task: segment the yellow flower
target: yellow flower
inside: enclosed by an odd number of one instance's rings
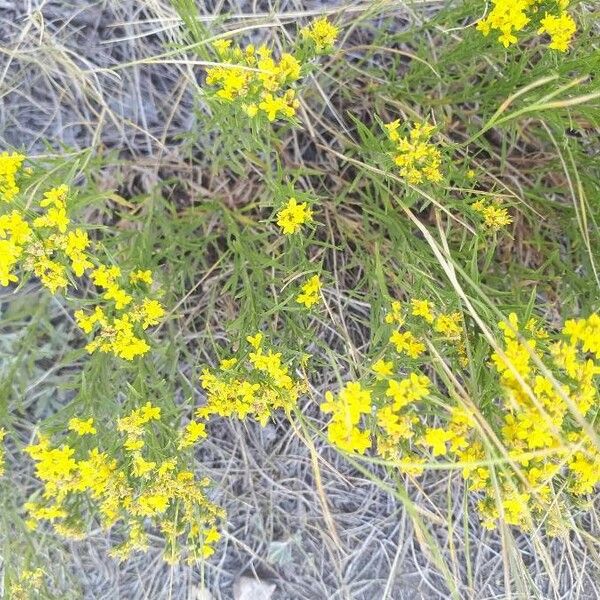
[[[280,112],[282,116],[289,117],[293,117],[295,113],[295,109],[299,106],[298,100],[294,100],[294,95],[281,96],[279,97],[267,92],[263,97],[262,101],[258,104],[258,108],[265,112],[269,121],[274,121]]]
[[[141,450],[145,445],[145,443],[143,439],[136,438],[132,437],[128,437],[124,442],[123,447],[128,451],[133,452]]]
[[[393,398],[393,410],[399,410],[409,403],[417,401],[428,395],[429,391],[430,381],[428,377],[412,373],[408,377],[400,381],[392,380],[389,381],[386,396]]]
[[[408,439],[412,438],[414,434],[412,426],[415,418],[408,415],[398,415],[393,406],[387,405],[377,410],[377,423],[385,432],[388,439],[384,441],[383,437],[379,437],[377,447],[378,453],[385,457],[391,457],[391,448],[387,448],[389,443],[397,443],[401,439]]]
[[[156,463],[152,461],[147,461],[143,458],[141,454],[135,454],[133,462],[133,474],[137,477],[144,477],[153,471],[156,466]]]
[[[414,299],[411,301],[412,309],[412,316],[419,316],[429,323],[432,323],[434,320],[434,316],[432,312],[432,308],[428,300],[422,300]]]
[[[263,333],[259,332],[253,336],[247,336],[247,338],[246,338],[248,342],[253,348],[258,349],[261,345],[263,338]]]
[[[387,123],[383,125],[384,129],[385,129],[389,139],[393,142],[398,142],[400,139],[400,135],[398,130],[400,129],[400,120],[394,120],[393,122]]]
[[[288,368],[283,362],[280,353],[264,349],[263,338],[261,333],[247,337],[255,351],[249,353],[247,361],[238,361],[236,371],[218,369],[213,372],[207,369],[203,370],[200,380],[207,396],[207,404],[196,411],[197,416],[204,419],[214,415],[225,417],[234,416],[240,420],[252,415],[261,425],[265,425],[275,410],[280,408],[288,412],[295,406],[300,392],[303,387],[301,382],[293,379]]]
[[[113,300],[115,303],[115,309],[120,310],[124,308],[132,302],[133,297],[122,289],[117,284],[113,283],[108,286],[104,295],[103,298],[107,300]]]
[[[446,443],[453,438],[453,433],[441,428],[428,428],[420,443],[431,447],[433,456],[445,455],[447,451]]]
[[[283,53],[278,66],[278,77],[286,82],[292,82],[298,80],[300,77],[301,69],[301,65],[295,57],[288,53]]]
[[[390,337],[390,342],[395,346],[397,353],[405,353],[412,358],[417,358],[426,350],[426,346],[416,338],[412,332],[408,331],[404,332],[394,331]]]
[[[393,361],[386,361],[382,359],[377,360],[372,366],[372,370],[380,377],[387,377],[393,375]]]
[[[402,304],[398,301],[393,301],[391,304],[390,311],[386,314],[385,318],[385,322],[389,324],[396,324],[400,326],[404,324],[405,320],[402,311]]]
[[[207,437],[206,428],[205,424],[197,421],[192,421],[186,425],[186,426],[182,433],[181,440],[179,444],[179,448],[186,448],[191,446],[196,443],[198,439]]]
[[[25,156],[17,153],[12,153],[2,152],[0,155],[0,199],[5,202],[11,203],[18,193],[19,188],[16,182],[16,176],[25,160]]]
[[[95,324],[98,323],[105,327],[108,322],[105,314],[102,308],[98,306],[96,306],[93,312],[87,316],[83,310],[79,310],[74,313],[75,319],[79,327],[86,333],[91,333]]]
[[[31,229],[26,220],[24,220],[19,211],[13,209],[12,213],[0,215],[0,238],[8,238],[17,246],[23,246],[31,237]]]
[[[236,103],[245,114],[252,118],[263,111],[269,120],[273,121],[279,117],[292,118],[300,104],[295,95],[295,90],[289,86],[300,78],[302,64],[290,53],[283,53],[279,61],[274,59],[270,48],[264,45],[257,50],[251,43],[244,49],[238,46],[232,47],[230,40],[218,40],[212,43],[224,64],[208,68],[206,80],[207,85],[216,87],[215,96],[221,101],[227,103]]]
[[[232,43],[232,39],[217,39],[212,42],[212,44],[215,49],[220,56],[224,56],[230,48]]]
[[[138,418],[140,423],[143,424],[153,420],[158,420],[161,416],[161,411],[160,407],[156,407],[150,402],[146,402],[139,410],[139,416]]]
[[[551,38],[550,48],[563,52],[567,51],[572,38],[576,31],[576,24],[572,17],[567,12],[563,12],[558,16],[546,13],[545,17],[541,21],[541,26],[537,34],[547,33]]]
[[[371,391],[364,388],[357,382],[349,382],[340,392],[337,399],[328,391],[325,395],[325,402],[321,404],[321,410],[326,413],[333,413],[328,428],[328,439],[341,449],[350,452],[364,453],[371,445],[370,435],[368,431],[361,431],[358,425],[362,415],[371,413]]]
[[[219,363],[219,368],[224,371],[226,371],[230,369],[236,365],[238,361],[238,359],[234,357],[233,357],[229,359],[222,359]]]
[[[4,240],[0,239],[0,285],[7,286],[13,282],[17,282],[18,278],[12,271],[22,253],[22,249],[11,240]]]
[[[494,203],[486,204],[484,200],[479,200],[471,205],[471,208],[482,215],[485,227],[491,231],[498,231],[512,223],[512,219],[508,213],[507,209],[498,205],[498,200]]]
[[[41,256],[34,264],[33,270],[35,275],[39,277],[42,284],[50,290],[54,294],[61,288],[68,286],[68,280],[66,276],[67,272],[64,266],[50,259],[45,256]]]
[[[318,303],[320,298],[321,282],[319,276],[315,275],[307,280],[307,282],[301,288],[302,292],[297,297],[297,302],[304,305],[307,308],[311,308],[314,304]]]
[[[94,267],[88,258],[85,251],[89,244],[89,239],[87,233],[79,228],[68,232],[66,237],[65,254],[69,257],[73,271],[76,276],[80,277],[84,274],[85,270]]]
[[[395,148],[393,155],[394,161],[399,168],[400,175],[406,179],[410,184],[419,184],[426,180],[436,183],[443,179],[440,169],[441,163],[441,152],[429,141],[435,128],[427,123],[414,123],[408,137],[401,137],[398,132],[399,122],[395,121],[384,126],[389,139],[394,142]]]
[[[519,329],[519,321],[516,313],[512,312],[509,315],[507,320],[499,323],[498,324],[499,329],[503,331],[504,336],[506,340],[511,339],[516,339]]]
[[[460,335],[462,331],[462,315],[458,312],[448,314],[442,313],[435,319],[434,330],[448,337],[455,337]]]
[[[152,274],[152,270],[135,270],[130,274],[129,278],[131,283],[134,284],[140,282],[144,283],[147,285],[152,285],[153,281]]]
[[[494,7],[487,17],[478,22],[477,29],[487,36],[491,29],[496,29],[502,32],[498,39],[505,47],[507,47],[518,40],[512,31],[520,31],[528,24],[530,20],[526,13],[528,4],[526,0],[493,0]]]
[[[94,285],[107,289],[113,286],[117,278],[121,277],[121,271],[119,267],[115,266],[108,267],[104,265],[101,265],[91,273],[91,278]]]
[[[78,418],[74,417],[69,420],[68,428],[76,433],[80,436],[88,434],[92,434],[92,435],[97,433],[96,429],[93,424],[94,422],[93,417],[86,420],[82,420]]]
[[[539,9],[540,0],[492,0],[492,9],[486,17],[478,22],[477,29],[486,37],[493,29],[500,33],[497,39],[506,47],[518,41],[516,33],[525,29],[532,19],[537,17],[536,13]],[[568,5],[568,0],[557,0],[558,15],[545,13],[540,22],[541,27],[537,30],[538,34],[547,33],[551,39],[550,48],[565,52],[576,30],[576,24],[570,15],[564,10]]]
[[[592,314],[587,319],[567,320],[562,331],[564,335],[569,337],[571,344],[581,343],[583,351],[593,353],[596,357],[596,359],[600,359],[600,315],[596,314]]]
[[[143,494],[138,499],[138,510],[141,515],[148,517],[163,513],[165,512],[169,504],[170,498],[167,494],[158,493],[156,494]]]
[[[530,498],[530,494],[524,493],[513,492],[502,500],[502,504],[504,511],[504,519],[507,524],[514,525],[520,525],[526,518],[529,513],[528,502]]]
[[[156,300],[151,300],[147,299],[144,299],[141,307],[143,320],[142,325],[143,329],[157,325],[165,313],[163,306]]]
[[[299,34],[304,38],[310,40],[314,45],[317,52],[321,53],[330,50],[335,43],[339,34],[339,28],[329,22],[326,18],[322,17],[315,20],[308,26],[301,29]]]
[[[304,224],[311,221],[312,217],[312,211],[306,202],[298,203],[295,198],[290,198],[284,207],[277,213],[277,225],[281,228],[283,233],[287,235],[296,233],[301,227]]]
[[[41,228],[45,227],[58,229],[59,233],[65,233],[70,221],[64,207],[58,208],[52,207],[48,209],[45,215],[37,218],[33,221],[33,226],[37,228]]]
[[[40,207],[48,207],[63,208],[69,192],[69,187],[64,184],[59,186],[51,189],[44,193],[44,198],[40,202]]]

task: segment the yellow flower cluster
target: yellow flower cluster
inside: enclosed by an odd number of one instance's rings
[[[62,185],[46,192],[43,199],[39,202],[39,207],[45,209],[41,215],[30,221],[24,210],[16,207],[8,212],[0,204],[0,285],[5,286],[18,282],[17,270],[20,266],[25,272],[33,274],[53,293],[67,286],[69,273],[66,265],[71,264],[74,272],[78,272],[91,265],[80,248],[81,244],[87,245],[87,234],[79,229],[66,231],[70,222],[66,211],[67,185]],[[4,196],[5,201],[13,206],[20,188],[14,186],[10,194],[10,201]]]
[[[600,316],[597,314],[592,314],[589,318],[585,319],[568,320],[565,324],[563,331],[564,335],[568,336],[571,345],[581,344],[582,350],[594,354],[596,360],[600,360]]]
[[[552,336],[533,319],[520,328],[517,316],[513,312],[507,321],[500,323],[504,339],[502,351],[492,354],[492,362],[498,374],[502,392],[502,423],[500,438],[505,449],[518,466],[522,478],[510,477],[506,470],[496,474],[504,493],[501,507],[494,501],[495,493],[488,468],[479,468],[470,488],[485,490],[485,496],[479,506],[486,526],[493,527],[498,518],[527,529],[531,528],[534,517],[550,512],[553,504],[557,504],[555,493],[559,479],[566,490],[577,496],[590,493],[600,481],[600,451],[580,421],[600,406],[600,398],[594,380],[600,373],[600,346],[598,342],[600,330],[600,317],[594,313],[587,319],[567,321],[560,336]],[[470,448],[469,459],[485,460],[484,449],[480,446]],[[546,367],[546,373],[539,368],[539,360]]]
[[[427,123],[414,123],[407,137],[399,135],[400,121],[396,120],[384,125],[388,138],[395,145],[392,154],[395,164],[400,168],[400,175],[406,179],[409,184],[420,184],[425,180],[435,183],[442,181],[442,175],[440,171],[441,161],[441,153],[430,141],[435,128]]]
[[[549,35],[551,39],[549,47],[563,52],[567,51],[572,38],[576,31],[576,25],[573,19],[566,10],[569,4],[569,0],[554,0],[546,3],[541,0],[492,0],[493,8],[487,16],[478,22],[477,29],[487,36],[493,29],[499,32],[498,40],[506,47],[517,42],[519,38],[514,34],[521,31],[533,20],[538,21],[540,26],[536,33]],[[550,8],[549,4],[554,4],[553,10],[558,13],[544,11],[541,20],[539,16],[542,12],[542,8]]]
[[[294,379],[290,373],[290,368],[283,363],[281,354],[265,347],[262,332],[247,338],[250,348],[246,351],[240,350],[239,356],[222,360],[219,369],[204,369],[200,377],[201,384],[207,394],[206,404],[195,411],[198,419],[206,419],[216,415],[223,417],[235,417],[239,419],[250,417],[258,421],[264,426],[276,410],[281,409],[289,413],[295,408],[300,393],[305,390],[303,382]]]
[[[484,200],[478,200],[471,205],[471,208],[482,216],[485,227],[492,232],[498,231],[512,223],[512,219],[505,207],[499,206],[498,202],[487,202]]]
[[[290,118],[294,116],[299,104],[292,84],[301,78],[301,64],[294,56],[284,52],[278,62],[272,57],[272,49],[264,45],[256,49],[252,43],[243,49],[237,45],[232,47],[231,40],[218,40],[213,44],[222,63],[218,66],[207,69],[206,84],[216,88],[215,96],[226,103],[237,103],[250,118],[264,113],[271,122],[280,117]]]
[[[568,407],[575,406],[578,416],[584,418],[600,406],[600,401],[594,379],[600,372],[598,340],[600,317],[593,315],[586,319],[566,322],[560,338],[551,342],[551,334],[531,318],[520,331],[518,318],[513,312],[506,321],[498,324],[505,340],[501,352],[492,353],[492,363],[496,371],[501,392],[499,409],[501,422],[497,435],[504,451],[514,466],[492,470],[488,465],[470,466],[474,463],[486,463],[491,457],[490,450],[482,441],[474,413],[463,407],[453,407],[445,427],[427,428],[419,443],[431,449],[432,456],[446,456],[464,465],[462,473],[472,492],[484,492],[477,505],[485,527],[494,528],[499,519],[529,531],[539,519],[546,517],[549,529],[559,523],[558,512],[564,503],[557,495],[557,490],[562,487],[575,496],[591,493],[600,480],[597,466],[600,462],[600,452]],[[550,378],[538,367],[537,360],[551,372]]]
[[[11,203],[19,192],[19,187],[17,183],[17,176],[25,159],[25,156],[17,153],[12,153],[2,152],[0,155],[0,201]]]
[[[339,35],[339,28],[331,23],[325,18],[319,18],[309,25],[300,30],[300,36],[313,44],[317,53],[322,53],[331,51]]]
[[[488,466],[464,467],[463,473],[471,491],[485,492],[478,505],[485,527],[493,528],[499,519],[527,530],[535,524],[537,517],[549,516],[548,527],[558,523],[556,515],[562,503],[555,493],[561,486],[574,495],[589,494],[600,481],[597,466],[600,462],[600,452],[576,417],[584,418],[600,406],[600,399],[594,379],[600,372],[600,317],[594,314],[587,319],[567,321],[560,336],[553,336],[533,318],[521,329],[516,314],[511,313],[506,321],[499,324],[504,340],[501,351],[492,353],[492,363],[496,371],[501,395],[498,407],[501,419],[498,436],[504,450],[515,467],[492,470]],[[485,447],[475,423],[475,416],[464,408],[454,407],[446,427],[427,432],[422,442],[431,446],[433,455],[449,455],[459,463],[485,463],[490,457],[490,450]],[[538,361],[546,368],[545,372],[540,369]],[[577,411],[574,415],[570,410],[570,405]],[[566,477],[566,484],[558,483]],[[501,493],[498,503],[498,487]]]
[[[3,156],[0,161],[4,161],[4,188],[11,190],[8,196],[2,196],[6,203],[10,203],[12,210],[6,213],[0,204],[0,285],[5,286],[19,281],[18,269],[34,276],[53,294],[76,285],[73,280],[87,275],[96,287],[102,289],[103,307],[99,302],[91,313],[76,311],[74,316],[81,329],[87,334],[98,329],[98,336],[86,346],[90,353],[95,351],[112,352],[119,357],[129,360],[148,351],[150,347],[139,335],[141,331],[158,324],[165,311],[157,300],[148,298],[143,286],[152,285],[152,273],[148,270],[133,271],[124,281],[119,267],[103,265],[89,251],[91,243],[87,233],[82,228],[72,227],[68,212],[69,187],[64,184],[46,191],[39,203],[40,214],[32,218],[15,203],[19,189],[15,183],[16,169],[22,165],[23,157]]]
[[[44,571],[40,568],[34,569],[24,569],[18,573],[18,578],[11,578],[8,587],[9,596],[10,600],[30,600],[33,598],[40,598],[40,596],[45,576]]]
[[[551,42],[548,47],[565,53],[568,49],[571,41],[577,29],[574,19],[565,11],[557,15],[550,14],[546,13],[540,23],[541,27],[538,30],[538,34],[546,34],[550,36]]]
[[[431,382],[427,376],[416,370],[409,371],[405,376],[400,375],[406,369],[401,360],[403,354],[414,360],[426,352],[426,347],[412,331],[396,331],[392,332],[388,345],[383,351],[393,359],[380,358],[373,363],[371,369],[375,376],[364,386],[358,382],[350,382],[342,390],[336,399],[330,391],[326,393],[325,402],[320,406],[323,412],[333,414],[328,426],[328,440],[343,450],[362,454],[371,447],[373,436],[375,441],[375,452],[382,458],[392,461],[406,473],[416,475],[420,473],[425,459],[417,455],[412,447],[423,429],[417,404],[430,394]],[[413,300],[410,310],[405,309],[399,301],[393,301],[385,319],[388,324],[403,327],[410,316],[416,316],[430,327],[440,317],[449,317],[444,313],[436,317],[433,305],[425,300]]]
[[[340,391],[337,397],[327,390],[324,401],[321,405],[322,412],[331,415],[327,431],[329,441],[343,451],[364,454],[372,445],[371,433],[375,432],[376,452],[383,458],[398,461],[402,447],[408,452],[408,444],[415,434],[414,426],[420,422],[416,410],[416,403],[425,398],[429,393],[431,383],[428,377],[418,372],[412,372],[402,379],[394,375],[397,370],[393,362],[380,359],[373,364],[372,369],[377,377],[366,386],[356,381],[349,382]]]
[[[320,292],[322,286],[319,275],[314,275],[307,280],[301,287],[301,293],[297,296],[296,301],[308,308],[310,308],[319,302],[320,298]]]
[[[312,211],[307,202],[298,203],[295,198],[290,198],[284,207],[277,213],[277,224],[281,229],[284,234],[288,235],[293,234],[300,230],[301,226],[312,219]]]
[[[402,377],[396,375],[407,368],[397,360],[403,356],[423,360],[427,348],[422,339],[435,339],[437,333],[455,349],[463,367],[466,360],[464,324],[460,313],[438,313],[428,300],[413,299],[409,308],[393,302],[386,316],[386,323],[402,327],[415,316],[424,327],[412,322],[410,330],[393,332],[384,353],[389,356],[391,346],[397,353],[391,359],[382,356],[370,367],[374,376],[365,383],[354,381],[345,385],[336,397],[329,391],[320,409],[331,416],[328,428],[328,440],[342,450],[362,454],[372,447],[377,454],[410,475],[419,475],[429,457],[443,457],[462,465],[462,474],[472,492],[482,493],[478,506],[485,527],[494,528],[499,519],[527,530],[547,517],[548,528],[555,525],[566,500],[558,494],[564,489],[575,497],[591,493],[600,483],[600,452],[589,430],[598,431],[592,420],[600,407],[600,397],[595,379],[600,375],[600,315],[594,314],[587,318],[567,321],[560,335],[552,335],[535,319],[529,319],[522,328],[515,313],[498,325],[504,340],[501,349],[491,355],[498,392],[495,417],[489,420],[499,447],[490,442],[480,423],[482,416],[473,409],[451,398],[442,400],[448,412],[436,415],[434,424],[429,410],[419,410],[418,403],[432,393],[430,378],[415,370]],[[502,465],[494,468],[489,464],[495,456]],[[448,393],[441,385],[437,393],[443,397]]]
[[[447,313],[437,311],[432,303],[425,299],[411,299],[410,309],[405,309],[399,301],[393,301],[385,318],[386,323],[396,325],[401,328],[393,331],[389,339],[398,354],[405,354],[415,360],[425,353],[426,347],[422,340],[424,334],[431,334],[430,329],[439,334],[444,341],[450,343],[458,354],[461,365],[466,366],[466,353],[461,313],[457,312]],[[417,321],[411,320],[410,327],[407,331],[402,329],[409,317],[418,317]],[[426,325],[424,330],[420,324]]]
[[[200,440],[207,437],[206,427],[204,423],[196,421],[190,421],[182,430],[180,433],[179,449],[187,448],[192,446]]]
[[[344,386],[336,397],[329,390],[325,394],[325,401],[321,405],[321,409],[324,413],[332,415],[327,427],[327,437],[330,442],[345,452],[355,452],[363,455],[371,446],[373,432],[376,440],[376,453],[383,458],[397,462],[401,454],[409,451],[409,445],[416,432],[414,428],[420,421],[416,409],[416,403],[428,396],[431,383],[428,377],[418,372],[412,372],[407,376],[402,378],[394,375],[395,369],[393,362],[381,359],[374,363],[372,368],[377,377],[366,386],[357,381],[351,381]],[[418,464],[423,460],[414,458],[411,466],[403,466],[405,472],[416,474],[421,470]]]
[[[103,292],[101,297],[104,301],[103,305],[99,302],[92,311],[77,310],[74,314],[75,320],[85,334],[94,333],[94,339],[86,345],[86,350],[90,353],[97,351],[113,354],[126,360],[131,360],[148,352],[151,346],[139,335],[142,331],[159,324],[165,313],[164,308],[158,300],[146,297],[146,288],[153,282],[151,270],[139,270],[131,272],[128,279],[123,276],[119,267],[100,265],[91,272],[91,281]]]
[[[85,420],[74,417],[69,420],[68,429],[76,433],[80,436],[83,436],[89,434],[93,435],[98,432],[94,426],[94,422],[93,418],[89,418]]]
[[[336,399],[329,390],[325,395],[325,402],[321,404],[321,410],[325,413],[331,413],[332,417],[328,427],[328,440],[339,448],[348,452],[364,453],[371,445],[370,435],[369,431],[363,431],[358,427],[362,415],[370,415],[372,410],[371,401],[371,391],[363,388],[358,382],[349,382],[340,392]]]
[[[49,438],[41,436],[36,444],[27,447],[26,451],[35,462],[37,476],[44,484],[43,493],[24,505],[29,515],[28,525],[35,529],[41,521],[51,523],[55,532],[62,536],[75,539],[84,537],[94,520],[98,519],[103,529],[116,528],[123,531],[126,541],[111,550],[111,555],[123,560],[135,551],[145,551],[149,547],[147,527],[162,531],[165,541],[163,556],[167,562],[174,563],[183,560],[191,564],[214,553],[213,543],[221,537],[216,527],[218,520],[224,518],[223,511],[207,498],[205,490],[209,483],[208,479],[197,480],[193,473],[183,467],[179,455],[160,458],[142,454],[146,438],[151,435],[153,453],[165,453],[166,448],[156,449],[158,435],[152,429],[152,424],[161,420],[161,410],[149,402],[107,426],[118,431],[122,436],[117,444],[111,443],[106,451],[96,445],[77,448],[77,436],[97,434],[92,419],[70,419],[69,428],[77,434],[72,443],[52,444]]]
[[[277,61],[273,56],[273,49],[263,44],[257,48],[252,43],[243,48],[232,44],[231,39],[219,39],[212,44],[220,61],[219,65],[207,69],[206,84],[215,88],[215,95],[221,102],[237,104],[245,114],[252,118],[264,115],[271,121],[281,118],[293,118],[300,104],[296,96],[295,84],[301,79],[303,62],[291,53],[284,52]],[[323,53],[330,50],[337,37],[338,30],[325,19],[319,19],[310,26],[301,30],[301,35],[312,43],[313,50],[312,55]],[[310,53],[304,58],[310,58]]]

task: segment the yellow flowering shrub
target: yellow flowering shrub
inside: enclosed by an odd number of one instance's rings
[[[264,426],[273,415],[275,411],[281,409],[288,415],[295,407],[299,396],[305,388],[304,382],[294,378],[289,366],[283,362],[281,353],[275,352],[265,344],[263,334],[259,332],[255,335],[247,337],[248,347],[242,347],[236,356],[222,360],[218,369],[205,368],[199,378],[206,393],[206,403],[196,411],[197,418],[203,420],[208,419],[215,415],[243,419],[250,416]]]
[[[505,48],[518,42],[517,33],[523,31],[529,26],[538,27],[537,31],[538,35],[547,34],[550,38],[550,48],[563,52],[568,50],[571,40],[576,31],[576,23],[567,11],[569,0],[552,0],[548,2],[544,0],[492,0],[492,8],[485,18],[481,19],[477,24],[477,29],[486,37],[492,30],[499,34],[497,39]]]
[[[559,334],[552,334],[532,318],[521,329],[515,313],[498,325],[504,340],[501,348],[490,356],[498,392],[492,413],[483,417],[477,407],[459,401],[417,368],[426,368],[429,361],[425,340],[435,343],[441,341],[454,351],[464,368],[468,365],[465,343],[465,330],[460,313],[437,313],[430,301],[414,299],[407,308],[394,301],[385,319],[394,329],[382,356],[371,367],[373,375],[364,382],[353,381],[345,385],[336,397],[328,391],[320,410],[331,416],[328,428],[328,440],[342,450],[362,454],[369,449],[411,475],[419,475],[428,461],[440,457],[463,466],[462,474],[470,490],[479,494],[478,508],[485,527],[494,528],[499,520],[528,530],[549,515],[548,529],[560,522],[557,516],[567,501],[560,495],[561,488],[576,498],[593,492],[600,482],[600,451],[593,437],[598,430],[592,419],[600,407],[596,378],[600,373],[600,315],[594,314],[587,318],[567,321]],[[446,409],[433,415],[421,401],[437,396]],[[491,425],[499,443],[496,447],[482,433],[481,418]],[[489,463],[495,455],[501,465],[494,469]],[[400,331],[396,327],[409,327],[413,330]]]
[[[35,277],[53,294],[64,293],[83,285],[82,278],[87,277],[100,291],[94,311],[77,310],[74,315],[77,323],[84,333],[96,335],[86,348],[91,353],[95,351],[110,352],[128,361],[149,351],[150,346],[142,336],[143,331],[158,324],[164,315],[164,309],[158,300],[148,296],[148,289],[152,283],[152,273],[148,270],[135,270],[127,278],[118,266],[103,264],[94,254],[92,242],[84,229],[73,225],[69,212],[69,187],[64,184],[46,191],[33,210],[30,204],[25,210],[25,201],[19,201],[17,180],[24,156],[3,154],[0,158],[3,175],[3,201],[0,205],[0,287],[18,283],[22,274]]]
[[[112,555],[122,560],[135,551],[145,551],[149,548],[148,529],[160,530],[164,539],[163,558],[172,564],[181,561],[192,563],[213,554],[213,545],[220,537],[217,525],[224,516],[224,512],[207,498],[206,489],[210,482],[206,478],[198,480],[186,467],[184,455],[167,445],[157,448],[159,437],[156,426],[162,425],[160,408],[149,402],[113,422],[102,424],[103,436],[99,435],[93,419],[71,418],[68,426],[72,433],[55,440],[40,434],[36,443],[27,447],[26,451],[35,463],[36,476],[43,482],[43,492],[34,494],[24,507],[29,516],[28,524],[33,529],[47,522],[59,536],[75,539],[85,537],[92,528],[98,525],[105,530],[113,529],[122,533],[124,542],[110,551]],[[118,439],[110,439],[105,433],[118,431]]]
[[[210,480],[197,474],[193,455],[218,419],[252,420],[263,426],[282,414],[292,422],[293,433],[322,429],[331,446],[389,469],[390,480],[419,477],[428,467],[454,474],[474,499],[484,527],[553,531],[572,520],[600,485],[598,376],[600,375],[600,315],[566,321],[561,329],[513,313],[496,325],[494,301],[523,306],[521,289],[511,298],[502,283],[538,269],[539,277],[520,277],[549,299],[557,281],[556,259],[571,250],[582,273],[596,273],[594,206],[587,201],[592,150],[586,138],[595,127],[593,78],[577,72],[587,63],[579,43],[570,57],[526,52],[510,65],[511,57],[494,42],[491,56],[480,56],[467,48],[466,10],[453,8],[447,20],[442,10],[418,32],[428,29],[426,44],[380,27],[397,16],[383,6],[356,5],[350,17],[372,29],[336,52],[340,29],[325,17],[297,29],[287,20],[272,23],[269,15],[228,15],[226,39],[205,38],[204,24],[189,33],[195,44],[182,46],[175,42],[180,22],[189,26],[196,2],[175,2],[180,19],[168,30],[173,47],[184,59],[165,62],[204,66],[203,100],[209,99],[199,133],[187,130],[181,139],[179,106],[169,107],[167,123],[159,97],[141,128],[149,149],[161,148],[152,162],[157,186],[144,182],[140,199],[111,197],[132,212],[106,221],[111,245],[76,215],[84,199],[51,169],[39,179],[23,153],[0,152],[0,291],[26,290],[35,281],[71,310],[89,354],[80,379],[48,402],[39,388],[50,381],[63,383],[61,372],[79,368],[80,353],[60,344],[47,328],[38,337],[14,335],[15,325],[31,317],[16,293],[7,322],[8,335],[58,359],[52,369],[15,346],[31,366],[17,358],[3,382],[10,396],[0,422],[0,478],[18,454],[12,451],[28,440],[24,451],[35,470],[35,487],[18,500],[28,529],[38,533],[32,546],[44,544],[50,531],[61,538],[84,539],[100,529],[120,540],[109,553],[119,561],[160,544],[164,561],[192,565],[213,555],[226,513],[210,498]],[[577,31],[568,0],[492,0],[476,28],[508,48],[522,36],[545,35],[550,49],[567,52]],[[417,295],[406,302],[392,301],[371,331],[374,355],[359,373],[325,392],[319,422],[299,412],[300,399],[317,380],[355,364],[366,342],[370,305],[376,313],[388,289],[400,286],[407,294],[437,285],[439,301]],[[243,341],[199,374],[203,400],[190,409],[179,404],[194,348],[221,339],[224,314],[236,313],[235,327]],[[49,580],[36,562],[12,558],[7,589],[10,598],[42,597]],[[152,328],[160,326],[167,314],[161,300],[168,288],[180,300],[182,329],[165,331],[164,349],[149,361]],[[114,166],[94,154],[103,144],[73,152],[77,164],[71,169],[88,182],[98,180],[92,164]],[[573,217],[582,237],[546,242],[562,225],[549,217],[536,222],[543,210]],[[229,35],[279,26],[284,35],[272,43],[247,43]],[[156,252],[165,276],[153,272],[144,258],[132,265],[120,250],[129,242],[132,256]],[[375,114],[430,115],[431,121],[382,123]],[[267,316],[274,316],[273,335],[247,335]],[[572,298],[582,290],[582,306],[595,302],[583,285],[565,280]],[[170,99],[185,109],[189,103],[186,77]],[[323,57],[332,68],[305,93]],[[145,399],[119,411],[126,389]],[[309,356],[304,350],[321,352],[313,373],[304,370]],[[533,247],[531,264],[514,255]],[[510,227],[516,243],[494,234]],[[457,288],[469,313],[451,299]],[[326,486],[316,479],[327,512]],[[312,440],[300,434],[316,461]],[[188,52],[197,51],[203,60],[190,62]],[[186,139],[170,153],[172,140]],[[294,339],[292,354],[282,340]],[[10,453],[2,442],[10,431]]]
[[[478,505],[485,527],[493,528],[498,518],[528,530],[536,524],[536,519],[549,514],[549,527],[557,526],[559,511],[565,502],[557,493],[561,487],[576,497],[591,493],[600,481],[597,469],[600,459],[600,451],[590,435],[591,421],[584,425],[600,405],[600,397],[594,380],[600,373],[600,348],[597,342],[600,323],[600,318],[596,313],[585,319],[567,321],[559,335],[552,335],[535,320],[529,320],[521,329],[517,316],[512,312],[508,320],[498,324],[503,333],[502,349],[490,356],[500,385],[498,433],[502,448],[512,462],[509,468],[491,470],[488,466],[464,467],[463,474],[471,490],[480,491],[484,494]],[[485,461],[488,454],[474,427],[474,415],[465,415],[458,421],[454,414],[448,426],[451,444],[459,439],[461,448],[451,448],[454,457],[462,463]],[[501,502],[497,501],[499,489]]]
[[[314,53],[320,54],[331,50],[337,36],[337,28],[330,24],[324,19],[320,19],[308,27],[301,30],[301,37],[309,41],[312,49],[295,55],[285,51],[276,59],[272,48],[264,44],[258,47],[251,43],[244,47],[233,44],[231,39],[219,39],[212,43],[219,62],[217,66],[209,67],[206,72],[206,83],[215,98],[222,103],[234,105],[251,118],[266,116],[270,122],[280,118],[290,119],[294,117],[300,104],[297,98],[297,84],[306,71],[304,60],[309,60]]]

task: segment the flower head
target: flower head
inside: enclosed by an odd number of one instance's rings
[[[310,40],[314,45],[317,52],[322,53],[331,50],[336,41],[339,34],[339,28],[328,21],[326,18],[322,17],[315,20],[310,25],[305,27],[300,30],[300,35],[304,38]]]
[[[307,202],[298,203],[295,198],[290,198],[284,207],[279,212],[277,215],[277,223],[279,227],[281,227],[283,233],[287,235],[293,234],[300,230],[301,226],[312,219],[312,211]]]
[[[91,418],[84,420],[74,417],[69,420],[68,426],[70,430],[75,432],[80,436],[88,434],[96,434],[96,429],[94,426],[94,422],[93,418]]]

